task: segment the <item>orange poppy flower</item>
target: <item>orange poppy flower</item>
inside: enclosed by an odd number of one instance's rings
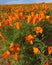
[[[43,10],[43,13],[46,14],[46,10]]]
[[[26,40],[30,40],[34,38],[31,34],[27,36],[26,39]]]
[[[15,52],[14,59],[15,60],[19,60],[18,54],[16,53]]]
[[[32,16],[30,14],[28,17],[28,23],[32,22]]]
[[[12,21],[12,16],[8,16],[9,20]]]
[[[0,21],[0,28],[2,28],[2,23]]]
[[[49,20],[50,18],[50,16],[46,16],[46,19]]]
[[[6,25],[14,26],[13,25],[13,24],[12,20],[7,20],[9,19],[5,20],[2,22]]]
[[[20,20],[23,20],[24,19],[23,12],[20,12],[19,17]]]
[[[16,27],[19,31],[21,26],[20,23],[21,22],[18,22],[16,23]]]
[[[9,20],[8,19],[3,21],[5,25],[9,25]]]
[[[42,27],[35,27],[36,34],[37,33],[42,33],[43,31]]]
[[[2,39],[3,40],[4,40],[4,36],[0,31],[0,36]]]
[[[45,65],[49,65],[47,61],[45,64]]]
[[[33,20],[33,24],[36,24],[37,23],[37,19],[34,15]]]
[[[14,11],[14,15],[16,19],[19,19],[19,14],[16,14]]]
[[[2,56],[4,58],[9,58],[11,54],[8,50],[4,52]]]
[[[45,15],[42,13],[43,14],[40,13],[38,17],[38,21],[40,21],[44,19],[45,19]]]
[[[35,17],[38,18],[39,16],[39,14],[36,14]]]
[[[29,41],[31,45],[33,44],[33,40],[31,40]]]
[[[14,17],[13,15],[12,20],[14,20],[15,22],[16,18],[15,15]]]
[[[8,13],[4,13],[4,17],[8,16]]]
[[[40,50],[36,47],[33,47],[33,52],[36,54],[40,54]]]
[[[35,12],[31,12],[31,16],[34,17],[35,16]]]
[[[15,44],[11,43],[10,46],[10,50],[13,52],[19,52],[20,50],[20,45],[19,44]]]
[[[33,44],[33,39],[37,36],[35,35],[31,35],[31,34],[25,37],[26,42],[27,41],[31,43],[29,44]]]
[[[52,46],[48,46],[48,53],[51,54],[52,54]]]

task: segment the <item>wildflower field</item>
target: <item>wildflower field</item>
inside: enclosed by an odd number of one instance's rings
[[[0,5],[0,65],[52,65],[52,3],[42,3],[40,4],[29,4],[13,5]]]

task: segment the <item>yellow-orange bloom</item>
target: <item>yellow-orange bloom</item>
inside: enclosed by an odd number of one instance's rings
[[[19,19],[19,14],[16,14],[14,11],[14,15],[16,19]]]
[[[2,23],[0,21],[0,28],[2,28]]]
[[[42,33],[43,31],[42,27],[35,27],[36,34],[37,33]]]
[[[29,41],[31,45],[33,44],[33,40],[31,40]]]
[[[28,17],[28,23],[32,22],[32,16],[30,14]]]
[[[23,12],[20,12],[19,17],[20,20],[23,20],[24,19]]]
[[[19,31],[21,26],[20,23],[21,22],[18,22],[16,23],[16,27]]]
[[[15,44],[11,43],[10,46],[10,50],[13,52],[19,52],[20,50],[20,45],[19,44]]]
[[[29,34],[31,35],[26,36],[25,39],[28,40],[34,39],[33,35]]]
[[[46,19],[49,20],[50,18],[50,16],[46,16]]]
[[[52,54],[52,46],[48,46],[48,54]]]
[[[45,65],[49,65],[47,61],[45,64]]]
[[[37,23],[37,19],[35,15],[33,18],[33,24],[36,24]]]
[[[36,36],[37,35],[33,35],[29,34],[29,35],[25,37],[25,40],[29,42],[31,43],[29,44],[33,44],[33,40]]]
[[[19,60],[18,54],[16,53],[15,52],[14,59],[15,60]]]
[[[2,56],[4,58],[9,58],[11,54],[8,50],[4,52]]]
[[[31,16],[34,17],[35,16],[35,12],[31,12]]]
[[[36,47],[33,47],[33,52],[36,54],[40,54],[40,50]]]
[[[4,40],[4,36],[0,31],[0,36],[2,39],[3,40]]]
[[[45,15],[42,13],[43,14],[40,13],[38,17],[38,21],[40,21],[44,19],[45,19]]]

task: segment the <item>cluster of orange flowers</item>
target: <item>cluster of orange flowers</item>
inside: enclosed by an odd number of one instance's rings
[[[10,46],[10,51],[15,52],[15,56],[14,57],[17,56],[20,50],[20,45],[19,44],[15,44],[11,43]],[[32,46],[33,42],[33,39],[37,38],[36,37],[36,35],[33,35],[29,34],[29,35],[25,37],[25,40],[31,44]],[[35,30],[37,34],[40,33],[44,32],[43,31],[42,27],[35,27]],[[9,51],[5,51],[7,52],[4,52],[3,56],[4,58],[8,58],[10,56],[10,52]],[[33,48],[33,52],[36,54],[40,54],[40,50],[38,48],[34,47]],[[51,54],[52,54],[52,46],[48,46],[48,53]],[[4,35],[0,34],[0,35],[3,39],[3,36]],[[16,58],[17,58],[18,57],[16,57]]]
[[[18,57],[20,50],[20,45],[18,44],[11,43],[10,46],[10,51],[8,51],[8,50],[4,52],[2,56],[4,57],[2,58],[9,58],[13,52],[14,54],[15,52],[14,58],[15,60],[19,60],[19,57]]]
[[[25,40],[29,42],[31,44],[33,44],[33,39],[37,38],[36,37],[36,35],[33,35],[29,34],[29,35],[25,37]],[[43,31],[42,27],[38,26],[40,27],[35,27],[35,30],[37,34],[40,33],[44,32]]]
[[[43,11],[42,11],[38,14],[34,14],[34,12],[31,13],[31,15],[28,15],[28,24],[29,22],[33,22],[33,24],[34,24],[45,19],[45,15]]]
[[[40,50],[38,48],[34,47],[33,50],[34,53],[39,54],[40,54]],[[48,46],[48,54],[52,54],[52,46]]]
[[[11,8],[12,14],[11,12],[7,12],[2,15],[1,18],[3,19],[1,23],[0,21],[0,28],[4,25],[2,24],[6,24],[12,26],[13,26],[14,22],[16,19],[21,20],[27,20],[28,23],[33,22],[33,24],[34,24],[40,21],[45,19],[51,21],[52,22],[51,16],[47,15],[44,15],[48,12],[46,11],[50,9],[50,8],[47,4],[43,3],[44,4],[39,5],[41,4],[38,5],[38,4],[33,5],[35,4],[30,5],[32,7],[26,7],[29,6],[29,5],[24,6],[26,5],[24,5],[16,7],[16,10],[14,6],[12,7],[8,7]],[[42,10],[37,10],[40,8],[44,9]],[[28,14],[28,12],[30,12],[31,10],[31,13]],[[38,11],[38,13],[35,12]],[[7,7],[6,9],[8,9]],[[1,9],[2,11],[2,8]],[[20,9],[19,10],[19,8],[20,8]]]
[[[46,15],[48,9],[49,11],[50,8],[47,4],[43,3],[44,4],[39,5],[41,4],[38,5],[38,4],[33,5],[35,4],[30,5],[32,7],[26,7],[29,6],[29,5],[24,5],[20,6],[20,4],[17,8],[16,6],[16,10],[14,6],[12,8],[11,6],[11,11],[13,12],[8,12],[4,13],[1,17],[3,19],[0,23],[0,27],[1,29],[4,25],[15,26],[19,31],[21,27],[21,21],[24,20],[28,23],[32,22],[33,24],[37,24],[35,23],[39,22],[43,20],[47,20],[52,23],[52,17],[48,15]],[[19,60],[19,56],[18,56],[21,49],[19,44],[16,44],[12,43],[11,42],[10,47],[9,49],[11,50],[7,50],[3,53],[2,57],[3,55],[3,58],[9,58],[13,52],[14,54],[14,58],[15,60]],[[31,45],[33,45],[33,41],[36,37],[36,35],[28,34],[30,35],[25,36],[25,41],[26,41]],[[35,34],[40,34],[38,33],[42,34],[43,30],[44,29],[40,26],[36,27],[35,26],[34,31],[37,33]],[[40,54],[41,52],[39,48],[35,47],[33,47],[33,52],[36,54]],[[47,50],[48,48],[48,54],[52,54],[52,46],[48,46]],[[4,35],[0,32],[0,36],[2,39],[3,41],[5,39]],[[48,65],[48,62],[46,62],[45,65]],[[42,10],[37,10],[40,8],[42,8]],[[17,20],[18,20],[18,22],[14,22]],[[38,13],[35,12],[39,11],[38,12]],[[7,9],[8,9],[8,8],[7,7]],[[30,12],[30,13],[29,14],[29,12]]]

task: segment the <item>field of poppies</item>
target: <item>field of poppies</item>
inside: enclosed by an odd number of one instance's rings
[[[52,55],[52,3],[43,3],[39,4],[29,4],[13,5],[0,5],[0,65],[52,65],[52,57],[51,59]]]

